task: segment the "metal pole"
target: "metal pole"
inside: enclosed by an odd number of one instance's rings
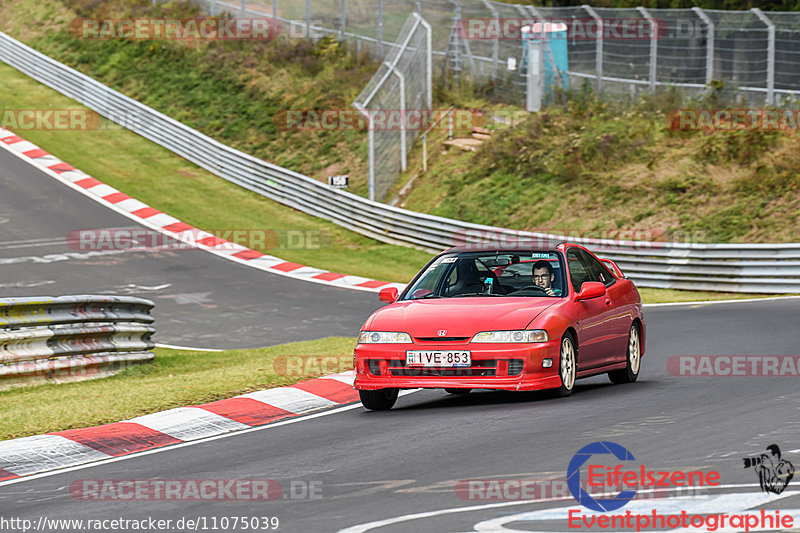
[[[497,37],[493,39],[492,60],[492,80],[496,80],[498,76],[499,45],[499,30]],[[483,4],[491,11],[494,18],[499,27],[500,23],[499,18],[499,13],[488,0],[482,0]]]
[[[526,110],[530,112],[536,112],[541,111],[543,78],[541,65],[542,61],[542,48],[543,44],[541,40],[527,39],[526,43],[528,60],[526,82]]]
[[[706,58],[706,84],[710,84],[713,80],[714,64],[715,31],[715,26],[713,22],[701,8],[697,7],[693,7],[692,9],[707,27],[707,36],[706,47],[707,51]]]
[[[246,0],[241,0],[240,4],[240,8],[242,17],[245,17],[246,15]]]
[[[340,35],[343,40],[345,35],[346,29],[346,0],[341,0],[340,5]]]
[[[272,0],[272,15],[273,19],[276,19],[277,18],[278,6],[278,0]]]
[[[657,59],[657,46],[658,30],[657,23],[653,17],[649,13],[645,7],[637,7],[637,9],[650,24],[652,33],[651,35],[650,46],[649,84],[651,92],[655,95],[656,89]]]
[[[423,134],[422,144],[423,156],[423,172],[427,172],[427,134]]]
[[[767,79],[767,96],[766,105],[774,105],[774,89],[775,67],[775,27],[771,20],[758,8],[752,8],[752,10],[756,15],[768,28],[768,54]]]
[[[402,124],[401,129],[401,170],[405,171],[407,167],[407,145],[405,124],[406,122],[406,117],[405,82],[403,74],[394,65],[384,62],[383,64],[387,66],[387,68],[397,76],[400,82],[400,108]]]
[[[377,41],[377,53],[379,57],[383,57],[383,0],[378,0],[378,8],[377,31],[376,39]]]
[[[305,0],[305,34],[306,38],[310,38],[310,0]]]
[[[603,70],[603,55],[604,33],[604,25],[603,20],[591,6],[587,5],[583,5],[582,7],[598,24],[598,33],[596,41],[596,89],[598,93],[601,91]]]
[[[432,60],[432,29],[430,25],[420,14],[416,14],[417,21],[426,29],[426,77],[427,75],[426,84],[426,101],[428,109],[432,109],[432,71],[433,67]]]

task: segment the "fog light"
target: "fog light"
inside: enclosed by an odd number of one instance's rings
[[[553,360],[550,358],[545,358],[542,363],[543,367],[544,368],[548,368],[552,367],[553,363]]]

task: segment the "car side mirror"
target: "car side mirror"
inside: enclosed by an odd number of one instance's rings
[[[581,287],[581,289],[575,297],[576,301],[592,299],[595,298],[600,297],[606,294],[606,288],[604,284],[600,282],[584,282]]]
[[[393,302],[397,301],[399,293],[398,289],[395,287],[387,287],[379,291],[379,300],[383,302],[393,303]]]

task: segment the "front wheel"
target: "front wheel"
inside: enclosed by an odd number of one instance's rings
[[[388,410],[392,408],[398,398],[399,390],[395,388],[385,388],[387,389],[371,390],[360,390],[359,394],[362,405],[369,410]]]
[[[574,340],[571,335],[565,334],[562,339],[559,360],[559,375],[562,382],[561,386],[557,390],[557,396],[564,397],[571,395],[573,391],[576,375],[576,365],[577,359]]]
[[[636,324],[632,324],[630,331],[626,359],[627,363],[625,369],[609,372],[609,378],[611,382],[615,384],[632,383],[636,381],[639,374],[641,359],[641,348],[639,328]]]

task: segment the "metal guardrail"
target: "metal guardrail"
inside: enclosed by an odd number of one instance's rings
[[[0,299],[0,389],[10,386],[48,380],[63,381],[103,377],[132,364],[148,361],[155,357],[149,350],[155,346],[150,337],[155,331],[150,310],[154,305],[152,301],[132,297],[82,296],[11,298]]]
[[[518,239],[557,239],[561,237],[469,223],[407,210],[374,202],[345,191],[333,189],[309,177],[269,163],[227,146],[100,83],[95,80],[36,51],[5,34],[0,33],[0,60],[119,124],[225,179],[299,211],[331,221],[348,229],[383,242],[437,252],[454,245],[476,241]],[[619,263],[624,272],[640,286],[649,287],[767,293],[800,293],[800,243],[780,244],[717,244],[675,243],[563,238],[581,244]]]

